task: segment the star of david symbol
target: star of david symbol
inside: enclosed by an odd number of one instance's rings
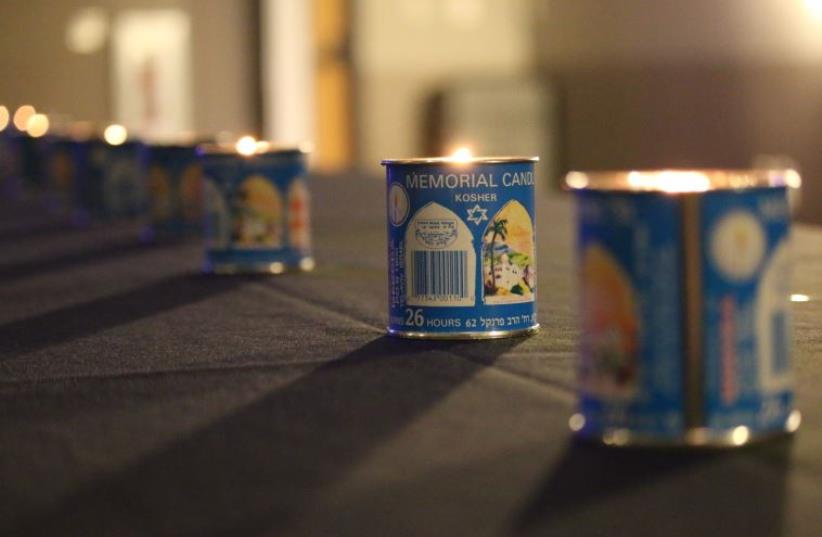
[[[487,213],[487,209],[482,208],[477,204],[472,208],[467,209],[467,220],[477,225],[480,225],[482,221],[488,220]]]

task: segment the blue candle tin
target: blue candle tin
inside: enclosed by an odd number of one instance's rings
[[[279,273],[292,270],[312,270],[315,264],[311,254],[310,195],[307,180],[307,152],[299,148],[277,148],[260,141],[252,155],[239,154],[234,148],[214,145],[199,147],[204,177],[205,230],[206,249],[204,271],[219,274],[246,273]]]
[[[138,141],[128,141],[119,145],[111,145],[100,138],[93,128],[85,125],[70,128],[71,135],[50,137],[43,159],[49,206],[58,211],[67,211],[75,224],[83,225],[93,222],[103,222],[119,220],[135,220],[145,217],[148,201],[146,185],[147,147]]]
[[[0,183],[2,186],[0,193],[3,198],[14,201],[23,197],[24,184],[24,180],[21,151],[16,139],[18,134],[11,132],[11,127],[7,127],[4,131],[0,132]]]
[[[460,160],[445,158],[383,160],[387,177],[388,271],[389,279],[389,334],[403,337],[431,339],[483,339],[528,334],[537,330],[536,301],[537,286],[534,193],[534,165],[538,158],[507,157],[503,158],[475,158]]]
[[[14,200],[33,197],[40,192],[43,186],[43,176],[41,162],[41,145],[42,141],[16,129],[8,128],[2,136],[2,148],[0,152],[3,168],[3,188],[4,196]]]
[[[174,238],[201,232],[203,219],[202,168],[197,153],[195,144],[152,144],[149,151],[149,160],[147,176],[148,222],[144,236],[149,239],[168,237]]]
[[[145,216],[148,205],[148,199],[146,187],[146,173],[148,161],[148,147],[140,141],[130,140],[118,145],[104,144],[101,175],[102,182],[95,184],[100,186],[99,196],[102,201],[102,215],[104,219],[113,220],[135,220]]]
[[[17,145],[20,158],[21,171],[24,182],[24,190],[29,194],[35,194],[40,192],[44,185],[44,171],[42,167],[42,150],[44,142],[42,138],[35,138],[25,133],[20,133],[14,136]]]
[[[67,142],[72,158],[75,183],[75,196],[76,202],[73,212],[77,224],[86,225],[93,221],[105,220],[107,216],[104,196],[105,164],[107,156],[107,143],[94,136],[77,136]]]
[[[44,202],[49,213],[71,220],[78,205],[79,181],[74,153],[74,139],[61,135],[49,135],[44,143],[43,164],[45,183]]]
[[[782,174],[757,171],[675,171],[572,173],[565,179],[577,199],[577,252],[580,286],[579,409],[569,423],[578,436],[612,445],[659,444],[702,446],[738,446],[760,438],[796,430],[801,418],[795,409],[790,354],[790,301],[789,206]]]

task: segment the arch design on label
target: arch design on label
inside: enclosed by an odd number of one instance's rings
[[[232,222],[231,231],[232,241],[235,247],[247,249],[259,249],[278,248],[283,245],[284,216],[282,196],[276,187],[265,177],[258,175],[252,175],[244,180],[235,191],[231,201],[230,209]]]
[[[214,182],[209,179],[205,179],[203,183],[205,207],[205,236],[208,249],[222,249],[228,247],[231,236],[231,223],[230,216],[226,202],[221,192]]]
[[[761,389],[767,393],[775,393],[792,388],[793,382],[792,369],[790,363],[791,320],[790,311],[790,272],[791,261],[788,240],[782,240],[776,247],[763,269],[756,296],[756,324],[758,367],[758,378]]]
[[[139,214],[141,207],[145,206],[145,194],[140,165],[136,158],[129,156],[118,156],[112,158],[105,170],[103,192],[107,214],[114,217],[133,216]]]
[[[410,305],[427,306],[474,306],[476,299],[477,258],[470,229],[456,213],[432,201],[417,211],[408,223],[405,234],[405,259],[406,303]]]
[[[488,223],[482,237],[482,257],[483,299],[486,304],[501,304],[527,302],[533,302],[536,289],[536,262],[533,224],[525,207],[519,201],[513,200],[505,204]]]

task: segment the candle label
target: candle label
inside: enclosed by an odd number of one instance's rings
[[[45,197],[47,208],[51,213],[61,217],[70,217],[77,201],[77,171],[72,152],[72,144],[71,139],[54,136],[46,139],[47,148],[45,154],[46,163],[44,172],[46,176],[47,190]]]
[[[703,303],[705,379],[705,424],[711,429],[727,429],[742,425],[754,432],[780,429],[793,408],[793,381],[790,363],[790,297],[789,208],[785,190],[772,188],[740,192],[718,191],[705,195],[701,205],[700,241],[703,246],[702,273],[705,296]]]
[[[101,194],[103,205],[103,217],[109,219],[132,219],[144,216],[148,205],[148,199],[145,184],[145,175],[148,155],[146,146],[136,142],[127,142],[117,146],[106,146],[102,167],[102,177]]]
[[[202,229],[202,172],[194,146],[151,146],[147,179],[147,190],[149,202],[149,222],[146,232],[149,237],[162,236],[179,236],[196,232]]]
[[[79,141],[75,147],[75,156],[81,183],[80,188],[82,203],[87,219],[101,220],[107,217],[104,200],[103,189],[105,178],[105,165],[107,150],[107,145],[99,140]]]
[[[681,196],[647,192],[636,193],[577,190],[581,335],[578,369],[583,436],[604,438],[615,431],[625,430],[645,441],[681,441],[691,429],[700,429],[707,440],[724,439],[742,425],[752,434],[782,431],[794,405],[789,353],[789,306],[788,205],[784,188],[760,188],[740,191],[719,190]],[[696,364],[686,352],[687,341],[696,341]],[[688,304],[697,304],[698,319],[688,318]],[[688,281],[698,290],[698,298],[687,294]],[[687,211],[685,196],[696,202]],[[697,246],[686,253],[686,240]]]
[[[651,436],[677,436],[684,431],[684,399],[682,373],[683,343],[681,302],[682,256],[680,243],[678,199],[658,194],[636,194],[581,191],[578,195],[578,260],[581,331],[577,376],[580,390],[580,411],[585,417],[585,433],[602,434],[606,429],[621,428]]]
[[[387,164],[387,195],[389,276],[389,332],[400,335],[427,337],[485,337],[514,333],[535,328],[536,259],[534,225],[534,175],[532,162],[476,163],[463,165]]]
[[[246,157],[234,154],[220,154],[206,155],[204,159],[205,181],[203,185],[206,209],[206,270],[220,272],[280,272],[289,268],[306,269],[314,265],[310,258],[309,193],[304,176],[306,170],[304,154],[294,151]]]

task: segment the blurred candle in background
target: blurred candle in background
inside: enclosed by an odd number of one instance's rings
[[[307,180],[307,150],[303,147],[278,147],[245,135],[234,144],[206,145],[200,147],[204,175],[205,233],[206,240],[205,271],[219,274],[242,273],[280,273],[291,270],[311,270],[315,266],[311,255],[310,198]]]
[[[576,197],[581,334],[578,368],[579,408],[568,424],[577,435],[612,445],[649,444],[736,446],[770,436],[795,431],[801,421],[794,404],[790,341],[790,219],[785,174],[778,170],[655,170],[645,171],[570,173],[565,181]]]
[[[202,228],[202,169],[196,151],[196,143],[192,137],[181,137],[175,141],[151,143],[149,147],[147,179],[148,211],[148,222],[143,237],[147,240],[174,239],[199,232]]]

